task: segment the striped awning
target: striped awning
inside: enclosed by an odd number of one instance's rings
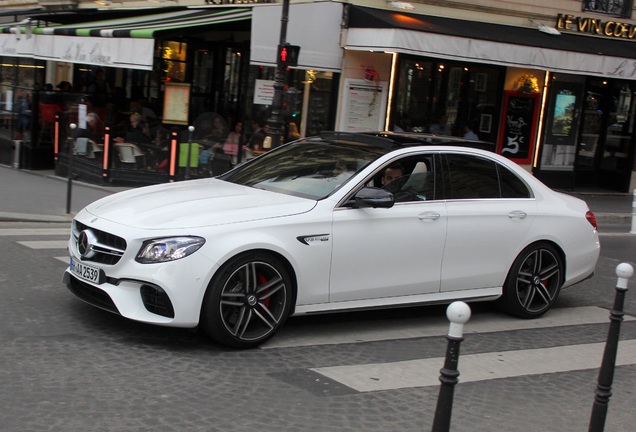
[[[38,59],[116,67],[151,70],[153,65],[154,41],[157,37],[182,36],[194,32],[202,32],[208,25],[213,29],[235,30],[239,28],[240,23],[251,19],[252,9],[245,7],[226,8],[186,9],[109,19],[107,15],[94,14],[94,19],[88,22],[57,25],[37,26],[42,20],[35,21],[30,24],[18,23],[7,25],[0,30],[0,55],[37,58]]]

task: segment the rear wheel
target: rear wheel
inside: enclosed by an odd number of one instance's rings
[[[546,243],[538,243],[528,247],[522,251],[515,261],[507,277],[499,303],[502,308],[510,314],[524,318],[536,318],[547,312],[557,299],[564,279],[564,266],[561,257],[553,245]]]
[[[236,348],[251,348],[256,347],[273,337],[285,321],[290,311],[292,298],[292,284],[285,268],[276,258],[264,253],[251,253],[236,257],[223,266],[208,288],[203,303],[201,325],[205,332],[218,342]]]

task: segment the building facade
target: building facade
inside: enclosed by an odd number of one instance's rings
[[[287,94],[294,93],[285,104],[285,120],[306,137],[330,128],[345,131],[386,130],[422,131],[462,136],[468,131],[497,145],[498,152],[523,165],[551,187],[566,189],[601,189],[628,193],[636,187],[634,119],[636,107],[636,26],[631,1],[597,2],[592,0],[547,2],[449,1],[388,2],[376,0],[361,2],[291,2],[285,40],[300,47],[297,65],[287,67],[284,78]],[[142,149],[145,162],[116,166],[119,154],[93,161],[96,179],[113,179],[119,171],[141,170],[149,183],[173,178],[176,171],[161,171],[164,160],[176,170],[192,163],[177,159],[186,140],[203,142],[205,129],[220,117],[217,135],[225,137],[240,119],[246,141],[270,115],[281,30],[281,3],[264,2],[124,2],[48,2],[14,4],[3,12],[6,25],[0,34],[1,76],[5,148],[21,141],[24,164],[34,168],[54,165],[64,160],[69,121],[83,122],[86,112],[96,112],[108,128],[108,139],[115,139],[130,112],[141,111],[147,118],[153,148]],[[59,90],[44,90],[45,83],[57,84],[67,80],[73,86],[57,109],[49,100],[59,96]],[[92,93],[98,73],[106,76],[108,100],[102,100]],[[51,121],[61,112],[62,124]],[[196,128],[188,137],[188,124]],[[11,159],[5,149],[0,158]],[[197,174],[214,172],[197,168]],[[207,150],[202,144],[194,153]],[[172,152],[170,142],[178,143]]]

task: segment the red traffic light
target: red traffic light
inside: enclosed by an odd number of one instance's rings
[[[287,44],[279,45],[279,51],[278,59],[281,64],[288,66],[298,66],[298,59],[300,48],[300,46]]]

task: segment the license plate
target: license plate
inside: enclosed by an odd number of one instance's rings
[[[70,258],[70,263],[69,267],[72,273],[78,277],[87,281],[99,284],[101,283],[101,277],[100,279],[101,271],[98,269],[87,265],[72,256]]]

